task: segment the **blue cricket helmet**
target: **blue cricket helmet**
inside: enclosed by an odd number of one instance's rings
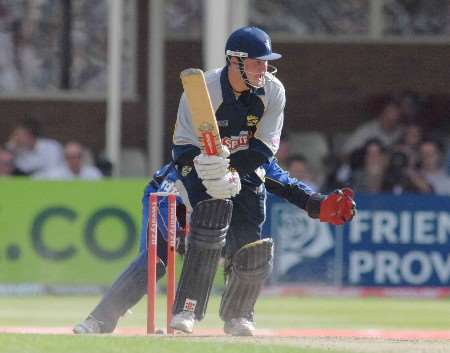
[[[276,60],[281,58],[281,54],[272,52],[271,40],[268,34],[262,30],[256,27],[244,27],[233,31],[226,42],[225,51],[226,56],[234,56],[242,58],[249,58],[263,60]]]

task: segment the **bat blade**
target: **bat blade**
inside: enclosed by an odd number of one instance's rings
[[[194,127],[200,143],[200,147],[202,152],[209,155],[219,155],[222,151],[222,147],[219,130],[215,114],[205,80],[203,71],[199,69],[192,68],[181,71],[180,76],[191,114]]]

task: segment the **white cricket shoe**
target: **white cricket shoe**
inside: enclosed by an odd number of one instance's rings
[[[195,314],[192,312],[187,311],[183,311],[179,313],[174,315],[170,323],[170,327],[176,330],[182,331],[186,333],[192,333],[195,322]]]
[[[243,318],[234,318],[230,320],[225,322],[224,328],[224,332],[233,336],[253,336],[255,332],[256,329],[254,323],[246,318],[242,317]]]
[[[78,324],[72,329],[73,333],[78,334],[98,334],[102,333],[101,326],[102,323],[91,316],[88,317],[88,318],[81,323]]]

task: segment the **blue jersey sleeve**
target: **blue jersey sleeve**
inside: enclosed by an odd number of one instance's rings
[[[306,184],[290,176],[288,172],[281,168],[278,164],[276,159],[272,158],[271,160],[263,165],[266,172],[265,181],[266,189],[271,193],[294,204],[302,209],[306,210],[308,201],[315,192]]]
[[[145,188],[142,200],[142,216],[140,240],[140,250],[142,251],[146,249],[147,243],[147,233],[149,205],[149,195],[154,192],[170,192],[175,190],[175,183],[177,179],[177,172],[173,163],[165,165],[155,173]],[[168,202],[166,197],[159,197],[158,204],[158,229],[164,239],[167,239]],[[178,206],[183,204],[181,198],[177,195],[177,211],[181,210]],[[177,231],[179,231],[181,227],[179,222],[177,222]],[[180,215],[177,214],[178,219]]]

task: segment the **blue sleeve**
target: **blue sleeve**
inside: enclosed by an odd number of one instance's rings
[[[177,180],[177,172],[173,163],[171,163],[164,166],[155,173],[150,181],[145,188],[142,200],[142,216],[140,240],[140,250],[142,251],[146,249],[147,239],[147,233],[149,205],[149,195],[154,192],[168,192],[173,190],[175,181]],[[158,228],[164,239],[167,239],[167,230],[168,206],[167,197],[159,197],[158,204]],[[181,198],[177,196],[176,202],[177,206],[177,218],[182,215],[178,214],[180,208],[178,206],[183,204]],[[180,225],[177,221],[177,231],[180,231]]]
[[[288,172],[284,170],[278,165],[277,161],[274,157],[272,160],[264,164],[264,169],[266,170],[265,183],[266,189],[277,196],[290,202],[302,209],[307,210],[308,201],[315,192],[307,185],[295,178],[291,177]]]

